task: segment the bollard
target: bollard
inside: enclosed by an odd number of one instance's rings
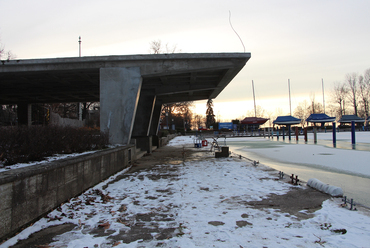
[[[279,135],[280,131],[278,127],[277,126],[277,131],[276,129],[277,135],[277,140],[279,140]]]
[[[313,127],[314,135],[314,144],[317,144],[317,130],[316,126]]]
[[[345,198],[341,200],[344,202],[344,206],[346,206],[348,202],[350,205],[349,211],[350,210],[357,210],[356,208],[352,208],[355,206],[356,206],[356,205],[353,200],[353,199],[352,197],[350,201],[348,201],[346,196],[343,197]]]
[[[284,172],[280,171],[279,172],[279,179],[284,179]]]
[[[283,126],[282,130],[283,128],[283,139],[285,142],[285,127]]]
[[[290,175],[291,181],[291,183],[294,185],[298,185],[298,183],[300,180],[299,181],[298,176],[297,174],[295,178],[294,179],[294,175],[293,173],[291,177]]]
[[[291,141],[291,125],[288,125],[288,129],[289,141]]]

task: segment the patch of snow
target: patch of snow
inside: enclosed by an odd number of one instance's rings
[[[326,184],[317,179],[313,178],[312,178],[307,181],[307,185],[316,189],[320,191],[331,195],[332,196],[343,196],[343,190],[339,187],[334,186],[332,185]]]

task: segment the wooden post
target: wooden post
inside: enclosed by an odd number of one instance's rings
[[[296,141],[298,141],[298,133],[299,135],[298,131],[298,127],[296,125],[295,129]]]
[[[305,127],[304,130],[304,139],[307,144],[308,139],[307,136],[307,127]]]

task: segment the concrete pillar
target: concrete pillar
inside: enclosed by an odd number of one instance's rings
[[[131,67],[127,68],[100,68],[100,124],[101,130],[109,132],[109,140],[111,144],[121,144],[126,145],[130,143],[135,117],[137,107],[142,83],[142,79],[140,71],[140,67]]]
[[[150,154],[152,151],[152,139],[149,135],[151,125],[152,121],[153,113],[156,100],[156,96],[151,92],[141,90],[140,96],[136,113],[132,135],[132,139],[136,139],[136,147],[142,149],[140,150],[146,151]]]
[[[161,115],[162,107],[162,103],[156,101],[154,108],[153,114],[151,127],[150,128],[149,135],[154,136],[156,136],[158,133],[160,119]]]
[[[30,126],[32,125],[32,106],[31,104],[27,104],[27,125]]]
[[[78,120],[82,121],[82,103],[80,102],[78,102],[77,107],[78,105],[77,109],[78,107]]]
[[[18,103],[17,105],[17,109],[18,125],[26,125],[31,126],[32,124],[32,105],[27,103]]]
[[[142,90],[140,94],[140,96],[136,113],[132,136],[135,137],[149,136],[149,133],[152,121],[153,113],[156,100],[156,98],[154,94],[150,92],[147,92]]]
[[[160,122],[161,113],[162,109],[162,103],[158,101],[156,101],[154,108],[153,114],[152,121],[149,133],[149,136],[152,137],[152,145],[155,146],[160,147],[159,136],[158,138],[158,133]]]

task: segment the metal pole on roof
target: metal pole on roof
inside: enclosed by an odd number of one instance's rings
[[[79,102],[78,105],[78,120],[82,121],[82,113],[81,106],[81,102]],[[81,57],[81,36],[79,36],[79,42],[78,40],[79,46],[79,57]]]

